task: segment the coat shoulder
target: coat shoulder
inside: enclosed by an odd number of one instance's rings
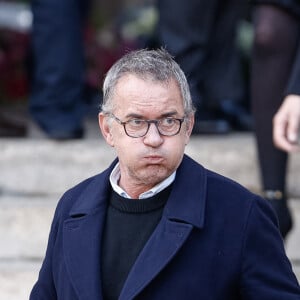
[[[224,197],[236,199],[244,199],[241,201],[257,201],[257,198],[260,198],[260,196],[254,193],[244,186],[237,182],[232,179],[217,173],[211,170],[205,169],[206,170],[207,182],[207,187],[209,192],[213,192],[217,195],[223,195]]]
[[[250,215],[257,211],[259,211],[264,214],[269,216],[267,217],[273,220],[271,221],[276,224],[277,220],[273,211],[270,204],[264,199],[259,195],[251,191],[237,182],[225,176],[216,173],[210,170],[206,170],[207,178],[207,195],[209,200],[207,206],[213,207],[224,215],[227,212],[234,220],[234,218],[246,221]]]
[[[90,192],[89,190],[91,186],[96,185],[98,181],[99,182],[103,181],[103,173],[102,173],[95,175],[84,180],[66,191],[59,200],[56,209],[56,215],[58,215],[64,219],[68,217],[70,213],[75,206],[79,205],[83,198],[87,196]]]

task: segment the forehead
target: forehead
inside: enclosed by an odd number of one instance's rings
[[[183,114],[183,102],[182,97],[178,83],[173,79],[166,81],[159,81],[148,77],[144,78],[131,74],[126,74],[119,79],[116,85],[114,95],[113,94],[114,107],[118,110],[126,111],[135,110],[131,113],[147,113],[151,112],[156,113],[163,112],[167,110],[176,112],[179,114]]]

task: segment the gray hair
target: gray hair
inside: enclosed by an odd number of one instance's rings
[[[140,50],[132,51],[126,54],[113,65],[108,72],[103,84],[103,100],[101,110],[105,113],[110,113],[114,109],[112,98],[118,80],[123,76],[127,74],[134,74],[145,79],[150,79],[161,82],[167,82],[173,79],[176,81],[179,87],[183,101],[184,110],[186,115],[192,114],[195,110],[193,105],[187,80],[185,75],[179,66],[168,52],[164,49],[152,50],[142,49]]]

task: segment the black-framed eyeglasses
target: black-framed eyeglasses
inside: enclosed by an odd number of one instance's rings
[[[184,118],[164,117],[164,118],[153,120],[149,120],[134,118],[127,121],[122,121],[113,114],[110,114],[111,117],[116,120],[119,124],[123,125],[125,132],[129,137],[136,138],[142,137],[146,135],[152,123],[155,125],[160,135],[165,136],[172,136],[176,135],[180,132],[182,123],[186,120]]]

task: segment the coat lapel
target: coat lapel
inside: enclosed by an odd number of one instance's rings
[[[179,223],[164,219],[160,223],[142,251],[134,265],[123,287],[119,300],[133,299],[167,264],[174,256],[181,247],[193,228],[193,226],[189,224]]]
[[[107,205],[107,197],[109,193],[109,184],[108,177],[111,169],[97,176],[88,186],[78,199],[70,213],[70,218],[65,221],[63,225],[63,247],[64,259],[67,271],[79,299],[88,300],[97,299],[102,300],[101,269],[101,240]]]
[[[202,228],[204,223],[205,196],[206,194],[206,175],[204,169],[187,157],[184,157],[183,162],[177,172],[176,177],[170,197],[164,210],[162,219],[146,244],[132,268],[121,292],[119,300],[127,300],[132,299],[146,287],[155,276],[169,263],[185,242],[194,227],[198,228]]]
[[[101,237],[103,224],[102,220],[104,219],[105,213],[105,209],[99,209],[97,213],[87,216],[81,218],[83,219],[73,220],[67,220],[64,224],[64,246],[63,244],[64,258],[66,263],[66,267],[72,283],[80,299],[88,300],[97,299],[102,299],[101,282],[101,271],[100,267],[101,247]]]

